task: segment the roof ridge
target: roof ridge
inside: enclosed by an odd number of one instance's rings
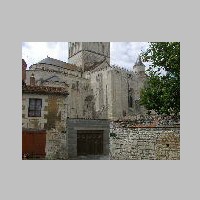
[[[42,64],[51,65],[53,66],[65,68],[71,70],[77,70],[79,71],[78,65],[77,67],[75,64],[68,63],[54,58],[49,57],[45,58],[42,60],[30,66]]]
[[[57,61],[62,62],[66,64],[69,64],[67,62],[60,60],[59,60],[55,58],[49,57],[49,56],[36,63],[37,64],[38,63],[42,63],[40,62],[46,59],[51,59]]]

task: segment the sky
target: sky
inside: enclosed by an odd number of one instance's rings
[[[68,42],[23,42],[22,45],[22,57],[26,62],[28,66],[28,68],[33,64],[34,64],[40,61],[48,56],[65,62],[68,62]],[[141,52],[141,51],[145,51],[148,47],[148,43],[146,42],[111,42],[110,45],[110,59],[111,65],[115,64],[126,69],[131,70],[138,56]],[[147,66],[148,66],[148,63],[143,63]]]

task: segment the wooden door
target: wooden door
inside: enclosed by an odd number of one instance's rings
[[[45,154],[46,138],[46,132],[43,130],[39,131],[23,131],[22,134],[22,157],[24,157],[24,155],[27,155],[27,158],[45,158],[46,152]]]
[[[103,131],[101,130],[80,130],[78,131],[77,132],[77,155],[99,155],[103,154]]]

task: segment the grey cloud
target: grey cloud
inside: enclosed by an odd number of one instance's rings
[[[57,47],[57,59],[59,59],[65,62],[68,62],[68,42],[58,42]]]
[[[116,64],[121,65],[126,68],[131,69],[135,62],[138,56],[141,52],[142,50],[145,51],[148,46],[148,43],[146,42],[115,42],[111,43],[111,62],[112,64]]]
[[[22,42],[22,48],[25,48],[30,49],[31,48],[29,44],[26,42]]]
[[[38,43],[38,45],[45,45],[41,52],[40,47],[38,48],[37,43],[33,43],[23,42],[22,45],[22,54],[25,59],[29,64],[30,65],[37,62],[41,60],[48,55],[48,56],[64,61],[64,62],[68,62],[68,42],[54,42],[42,43]],[[134,64],[137,58],[139,53],[143,50],[143,51],[148,47],[148,43],[146,42],[111,42],[111,64],[116,64],[120,66],[128,69],[132,69],[132,67]],[[38,50],[35,49],[36,46]]]
[[[55,49],[58,44],[59,46],[59,42],[47,42],[46,44],[48,48]]]

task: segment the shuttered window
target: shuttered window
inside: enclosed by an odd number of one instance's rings
[[[29,99],[29,103],[28,116],[31,117],[41,117],[42,100],[43,99],[32,98]]]

